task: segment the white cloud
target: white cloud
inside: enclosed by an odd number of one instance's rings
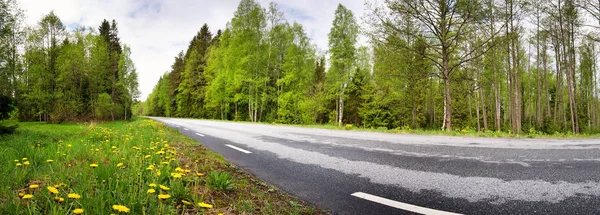
[[[223,29],[237,8],[239,0],[171,0],[167,1],[157,0],[20,0],[20,5],[25,11],[27,24],[34,25],[46,14],[53,10],[61,19],[63,23],[69,26],[77,24],[97,28],[103,19],[111,20],[115,19],[118,23],[120,40],[131,47],[133,60],[136,65],[139,76],[140,89],[142,93],[142,101],[146,98],[162,74],[169,70],[178,52],[186,49],[191,39],[205,22],[214,34],[219,29]],[[303,25],[308,34],[321,50],[327,50],[327,35],[334,17],[334,12],[339,2],[343,4],[354,12],[359,22],[364,12],[363,0],[347,0],[343,1],[327,0],[274,0],[285,13],[288,22],[296,21]],[[258,0],[266,8],[271,0]]]

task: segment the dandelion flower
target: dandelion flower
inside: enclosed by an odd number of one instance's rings
[[[78,194],[74,193],[70,193],[69,195],[68,193],[68,198],[73,199],[79,199],[82,197]]]
[[[165,165],[169,165],[171,163],[167,162],[161,162],[161,164]]]
[[[184,172],[184,170],[182,168],[178,167],[175,169],[175,171],[180,172]]]
[[[151,157],[151,155],[146,155],[147,156],[143,157],[147,159]]]
[[[163,200],[165,200],[171,197],[169,194],[159,194],[158,197],[158,199]]]
[[[20,193],[18,194],[19,198],[24,198],[22,197],[26,194],[22,193]]]
[[[196,172],[196,175],[199,176],[199,177],[205,175],[202,173]]]
[[[170,190],[170,188],[162,185],[159,185],[160,189],[164,191],[166,191]]]
[[[148,189],[147,193],[151,194],[156,192],[155,189]]]
[[[115,166],[119,167],[123,167],[124,164],[123,163],[119,163]]]
[[[33,198],[33,195],[29,194],[24,195],[22,198],[25,199],[29,199]]]
[[[199,205],[198,206],[202,207],[203,208],[210,208],[208,209],[213,208],[213,205],[202,202],[197,204]]]
[[[171,173],[171,176],[176,179],[182,178],[182,174],[178,173]]]
[[[84,210],[80,208],[76,208],[78,209],[74,209],[72,212],[75,214],[80,215],[78,214],[83,214],[84,212]]]
[[[50,163],[54,162],[54,160],[48,160],[45,162]]]
[[[54,194],[58,194],[60,192],[54,187],[48,186],[47,188],[50,193]]]
[[[31,184],[29,187],[30,189],[34,189],[39,188],[39,185],[35,184]]]
[[[30,165],[30,162],[28,161],[23,162],[24,165]]]
[[[190,170],[184,170],[184,173],[190,173],[192,171]]]
[[[182,203],[186,205],[191,205],[191,202],[185,201],[187,200],[182,200]]]
[[[150,187],[156,187],[156,184],[154,183],[149,184]]]
[[[159,151],[154,154],[158,155],[162,155],[166,152],[162,151]]]
[[[18,163],[20,161],[18,160],[14,160],[15,163]]]
[[[160,174],[162,173],[158,170],[157,170],[155,175],[158,176],[162,175]]]
[[[130,209],[122,205],[113,205],[112,208],[117,211],[120,212],[129,213]]]
[[[90,167],[94,168],[98,167],[98,164],[92,163],[94,164],[90,164]]]
[[[27,161],[29,159],[27,158],[22,158],[23,161]]]
[[[111,149],[117,149],[117,147],[116,146],[112,146]]]
[[[21,163],[17,163],[16,166],[18,167],[23,165]]]

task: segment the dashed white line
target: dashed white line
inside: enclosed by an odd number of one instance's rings
[[[361,192],[356,192],[350,195],[374,202],[392,207],[412,212],[420,214],[431,215],[459,215],[461,214],[432,209],[418,206],[400,202],[384,198],[369,194]]]
[[[205,135],[198,133],[195,134],[202,137],[204,137]]]
[[[248,154],[253,152],[248,151],[232,145],[226,144],[226,146],[227,146],[234,149],[242,152]]]

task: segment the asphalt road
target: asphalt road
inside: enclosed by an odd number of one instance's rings
[[[319,207],[329,210],[335,214],[443,214],[447,212],[463,214],[600,214],[600,139],[561,140],[555,139],[501,139],[408,135],[304,128],[285,126],[169,118],[154,118],[199,141],[212,150],[222,155],[229,161],[267,182]]]

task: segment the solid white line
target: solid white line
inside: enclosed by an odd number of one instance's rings
[[[202,137],[204,137],[205,135],[198,133],[195,134]]]
[[[232,145],[226,144],[226,146],[227,146],[234,149],[242,152],[248,154],[253,152],[248,151]]]
[[[365,193],[361,192],[356,192],[350,195],[385,205],[396,208],[421,214],[430,215],[460,215],[460,214],[449,212],[432,209],[418,206],[400,202],[380,197]]]

